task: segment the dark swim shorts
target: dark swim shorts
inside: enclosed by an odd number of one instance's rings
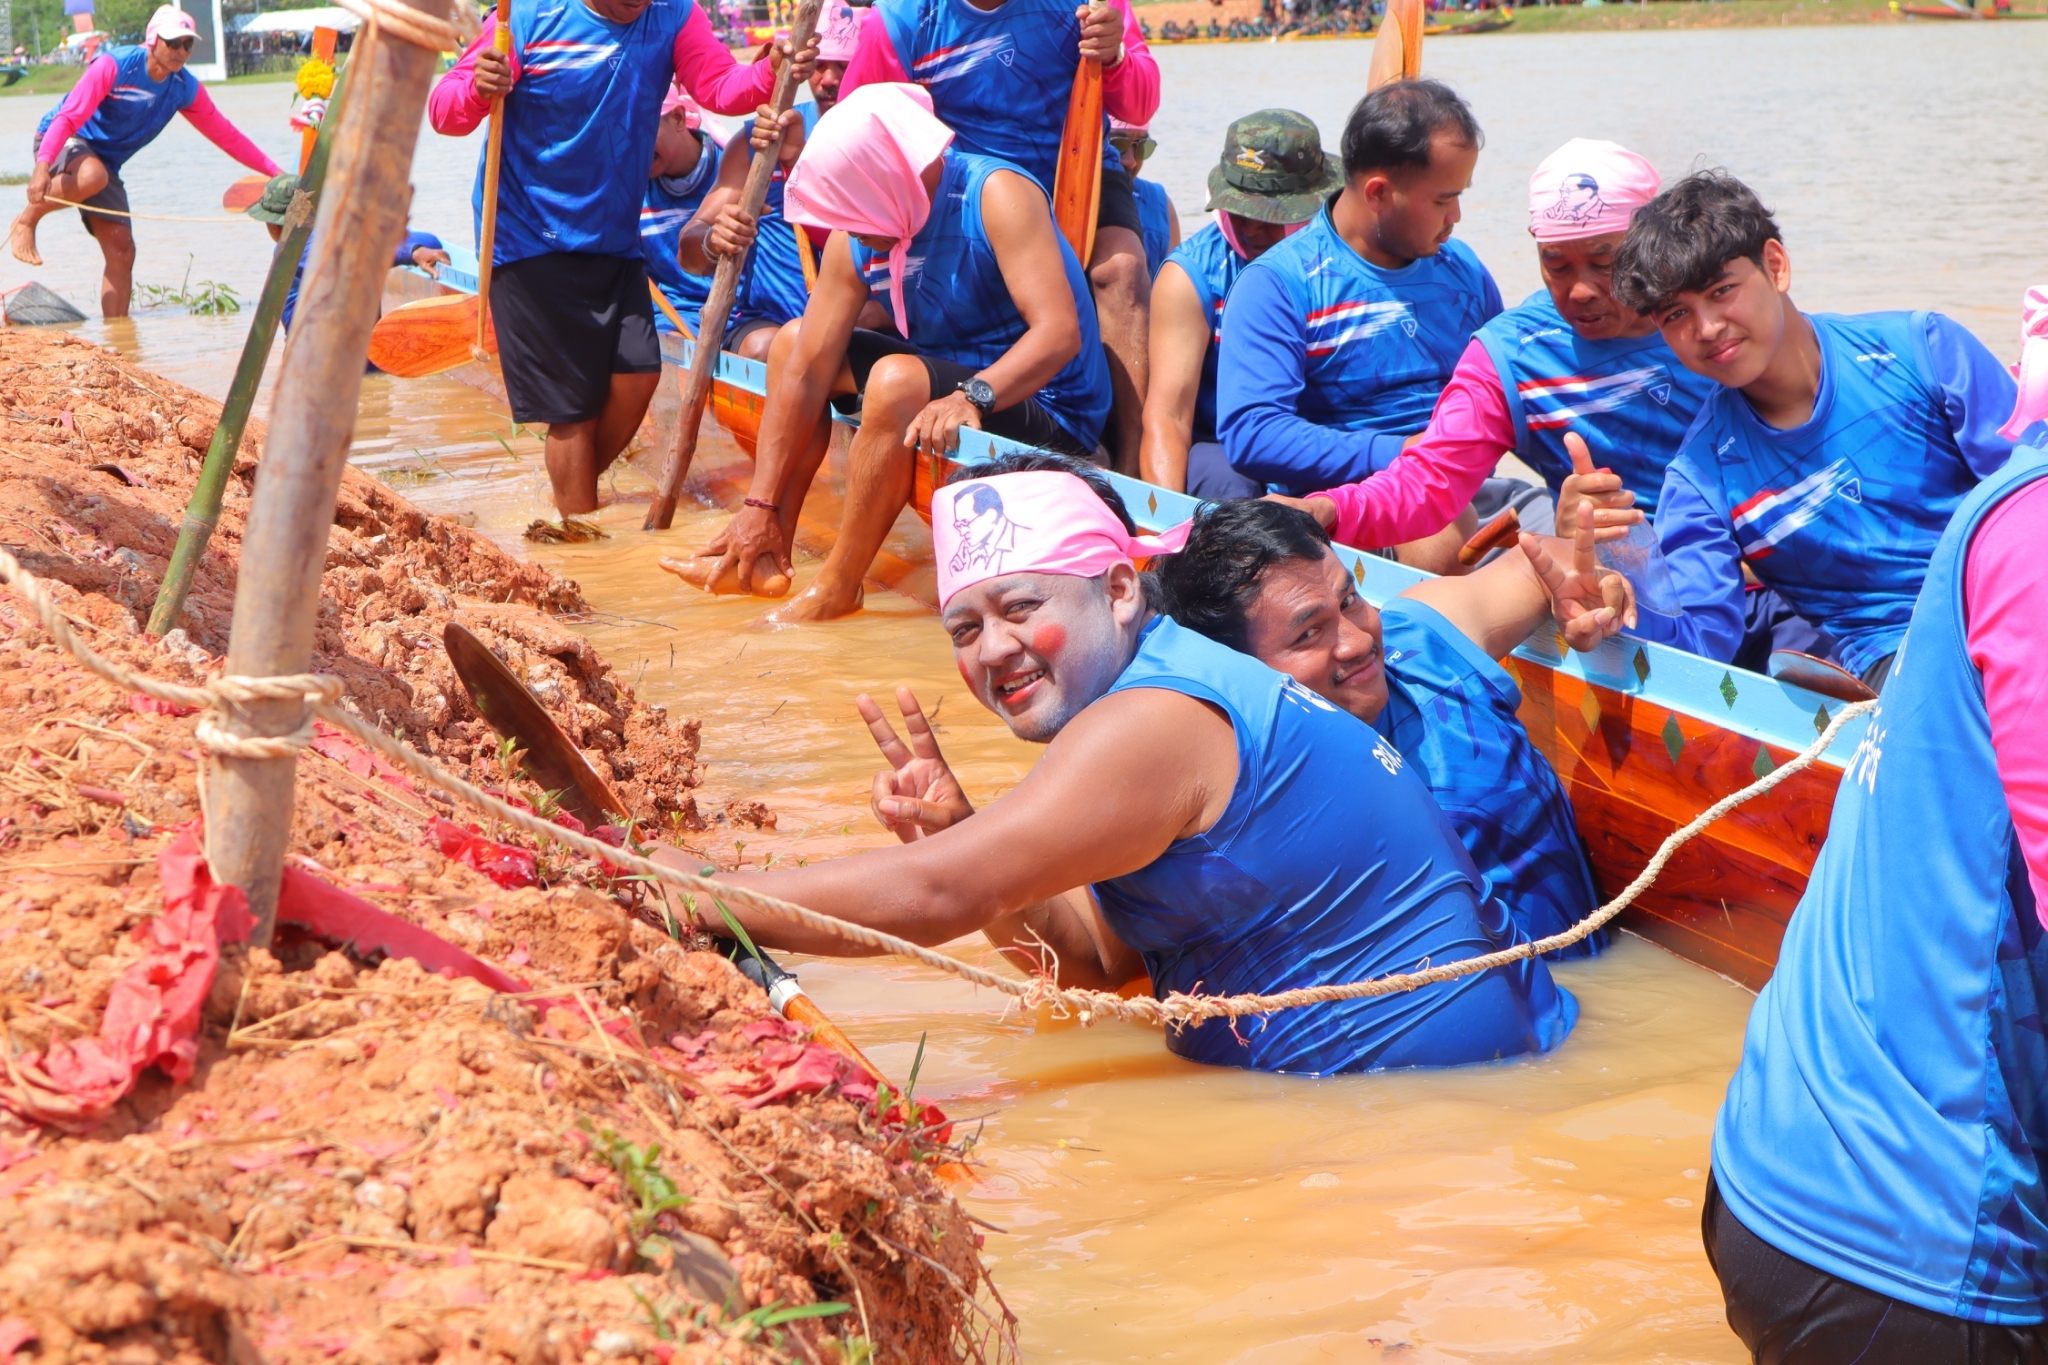
[[[501,367],[516,423],[568,424],[598,417],[608,399],[612,375],[659,373],[662,363],[653,320],[653,306],[643,259],[579,253],[549,253],[494,267],[491,282],[491,308]]]

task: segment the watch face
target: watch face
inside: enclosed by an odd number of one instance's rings
[[[993,407],[995,395],[992,385],[982,378],[972,378],[961,387],[971,404],[985,411]]]

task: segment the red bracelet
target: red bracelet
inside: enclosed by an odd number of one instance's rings
[[[743,505],[773,512],[780,511],[776,503],[759,499],[750,496],[743,499]]]

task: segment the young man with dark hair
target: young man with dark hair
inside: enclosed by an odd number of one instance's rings
[[[1523,940],[1506,908],[1488,893],[1415,769],[1375,731],[1289,678],[1153,613],[1133,559],[1172,554],[1185,531],[1133,537],[1127,513],[1079,468],[1047,469],[1041,456],[1026,466],[986,465],[936,492],[932,512],[942,621],[969,689],[1019,737],[1048,746],[1043,757],[1013,791],[978,811],[965,802],[926,730],[905,750],[872,707],[864,708],[895,769],[877,784],[876,812],[907,835],[902,846],[782,871],[731,874],[724,880],[934,946],[977,931],[1029,962],[1035,942],[1052,948],[1061,981],[1113,990],[1149,968],[1155,990],[1229,994],[1338,983],[1477,956]],[[1569,1033],[1577,1007],[1537,959],[1400,994],[1285,1011],[1238,1029],[1221,1019],[1166,1033],[1167,1048],[1197,1062],[1311,1074],[1484,1061],[1550,1050]],[[831,955],[865,955],[862,946],[735,907],[750,935],[769,945]],[[1093,886],[1100,920],[1076,888]]]
[[[1422,431],[1471,334],[1502,310],[1498,287],[1471,250],[1451,237],[1481,148],[1481,132],[1467,105],[1447,87],[1432,80],[1394,81],[1365,96],[1351,113],[1342,141],[1345,184],[1308,227],[1250,263],[1235,285],[1220,346],[1218,420],[1230,464],[1243,476],[1301,494],[1354,481],[1391,463],[1407,439]]]
[[[1439,577],[1413,586],[1378,611],[1365,601],[1313,517],[1275,501],[1233,500],[1203,507],[1184,548],[1156,568],[1160,609],[1193,631],[1257,658],[1377,729],[1418,768],[1487,885],[1531,939],[1561,932],[1597,908],[1598,899],[1565,789],[1518,719],[1521,691],[1498,662],[1552,613],[1552,596],[1561,603],[1573,644],[1588,649],[1633,621],[1630,594],[1621,576],[1596,568],[1590,524],[1571,543],[1549,543],[1573,568],[1562,570],[1548,553],[1505,555],[1467,577]],[[1566,951],[1568,956],[1592,955],[1606,945],[1604,930]]]
[[[1834,660],[1874,689],[1881,689],[1943,530],[1974,486],[2006,464],[2013,442],[1997,431],[2016,394],[2011,374],[1961,325],[1935,312],[1804,315],[1791,300],[1792,265],[1776,221],[1747,186],[1724,172],[1703,170],[1665,190],[1636,216],[1614,262],[1614,289],[1619,300],[1652,318],[1684,366],[1718,382],[1665,473],[1655,524],[1682,610],[1677,617],[1645,612],[1638,633],[1717,660],[1732,660],[1744,635],[1743,567],[1834,640]]]
[[[1264,487],[1231,469],[1217,435],[1217,366],[1225,301],[1243,267],[1317,216],[1324,197],[1340,188],[1344,180],[1335,158],[1323,151],[1319,129],[1307,117],[1288,109],[1267,109],[1239,118],[1227,128],[1220,164],[1209,170],[1207,208],[1217,219],[1174,249],[1154,279],[1150,328],[1150,381],[1145,402],[1140,474],[1146,481],[1204,498],[1257,496]]]

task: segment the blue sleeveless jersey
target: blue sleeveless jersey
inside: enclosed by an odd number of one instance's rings
[[[1009,294],[982,222],[982,188],[993,171],[1018,169],[1000,160],[949,149],[930,217],[912,242],[907,257],[904,297],[910,341],[924,353],[982,369],[998,360],[1025,333],[1026,325]],[[1096,446],[1110,406],[1110,382],[1089,284],[1070,246],[1058,239],[1081,330],[1081,351],[1034,397],[1084,449]],[[850,240],[853,263],[885,307],[889,298],[888,259]]]
[[[1636,507],[1653,516],[1666,469],[1716,382],[1683,367],[1657,332],[1634,339],[1586,340],[1561,316],[1548,290],[1537,291],[1515,308],[1491,320],[1477,333],[1500,379],[1516,438],[1515,454],[1543,477],[1554,495],[1573,468],[1563,438],[1574,431],[1586,441],[1595,466],[1611,468],[1637,496]]]
[[[638,223],[662,103],[674,73],[673,47],[695,0],[653,0],[633,23],[621,25],[600,16],[580,0],[540,0],[532,6],[512,6],[514,47],[521,66],[521,77],[505,100],[494,259],[500,265],[556,251],[628,257],[640,255]],[[480,233],[483,171],[481,150],[473,205]]]
[[[1744,562],[1800,614],[1836,637],[1841,665],[1857,674],[1896,649],[1907,627],[1930,555],[1959,504],[1978,482],[1959,446],[1929,372],[1924,313],[1887,312],[1858,315],[1808,315],[1821,346],[1822,370],[1812,417],[1798,428],[1781,431],[1766,426],[1740,392],[1720,387],[1709,396],[1673,463],[1729,520]]]
[[[680,266],[677,251],[680,233],[716,181],[723,146],[714,138],[700,131],[696,135],[702,148],[697,165],[684,177],[650,177],[640,213],[640,245],[650,276],[693,331],[700,329],[702,307],[708,297],[712,277],[691,274]],[[674,331],[665,314],[657,309],[655,323],[662,332]]]
[[[982,11],[962,0],[876,0],[874,7],[909,78],[929,90],[937,117],[955,132],[957,151],[1005,160],[1026,173],[1050,194],[1073,81],[1079,62],[1080,30],[1072,0],[1005,0],[993,11]],[[1105,166],[1121,166],[1118,154],[1104,141]]]
[[[1186,273],[1210,322],[1210,344],[1205,353],[1192,436],[1194,442],[1213,442],[1217,440],[1217,367],[1221,341],[1224,304],[1232,284],[1248,262],[1231,247],[1218,225],[1213,222],[1183,242],[1167,257]]]
[[[740,280],[730,326],[762,319],[779,325],[801,316],[809,298],[794,227],[784,215],[786,172],[779,166],[772,176],[762,212],[757,223],[757,235]],[[820,116],[815,103],[798,104],[808,134]],[[743,140],[749,130],[743,126],[734,138]]]
[[[1141,237],[1151,277],[1155,278],[1171,251],[1172,230],[1170,197],[1164,187],[1156,181],[1134,178],[1133,184],[1142,229]]]
[[[1566,792],[1554,769],[1535,749],[1517,713],[1522,697],[1513,679],[1436,610],[1421,603],[1397,597],[1382,608],[1383,653],[1390,698],[1375,726],[1419,771],[1476,866],[1489,893],[1507,906],[1520,932],[1540,939],[1571,927],[1597,907],[1599,901]],[[1559,954],[1570,957],[1595,955],[1607,945],[1604,929]]]
[[[1373,729],[1258,660],[1161,618],[1148,625],[1136,656],[1112,689],[1160,688],[1207,701],[1225,711],[1237,738],[1239,772],[1230,803],[1209,831],[1174,843],[1149,867],[1094,886],[1105,916],[1117,935],[1144,956],[1156,990],[1227,994],[1344,983],[1490,953],[1523,940],[1504,905],[1489,895],[1415,768]],[[1166,1035],[1170,1050],[1197,1062],[1312,1074],[1483,1061],[1552,1049],[1570,1032],[1578,1008],[1540,960],[1531,960],[1396,995],[1283,1011],[1260,1020],[1213,1020]]]
[[[110,48],[99,55],[113,58],[118,67],[114,83],[90,119],[74,135],[89,145],[111,173],[117,174],[123,164],[161,133],[172,117],[184,110],[196,99],[201,85],[189,70],[180,70],[160,82],[152,80],[147,70],[147,50],[139,46]],[[39,144],[62,105],[62,99],[39,120],[35,135]]]
[[[1962,502],[1934,551],[1908,632],[1867,729],[1839,784],[1828,838],[1781,946],[1778,968],[1754,1006],[1741,1061],[1718,1119],[1712,1155],[1722,1194],[1743,1224],[1781,1251],[1849,1281],[1936,1312],[1983,1322],[2042,1322],[2048,1293],[2048,1195],[2041,1164],[2048,1147],[2048,1042],[2041,1023],[2048,998],[2048,948],[1997,767],[1981,678],[1966,648],[1963,590],[1967,550],[1976,527],[2002,500],[2048,474],[2048,450],[2027,446]]]
[[[1306,328],[1305,384],[1298,398],[1298,416],[1316,426],[1406,434],[1422,430],[1473,333],[1501,311],[1498,289],[1483,265],[1462,241],[1453,237],[1436,253],[1396,270],[1385,270],[1364,259],[1335,231],[1326,206],[1307,228],[1271,247],[1246,268],[1274,271]]]

